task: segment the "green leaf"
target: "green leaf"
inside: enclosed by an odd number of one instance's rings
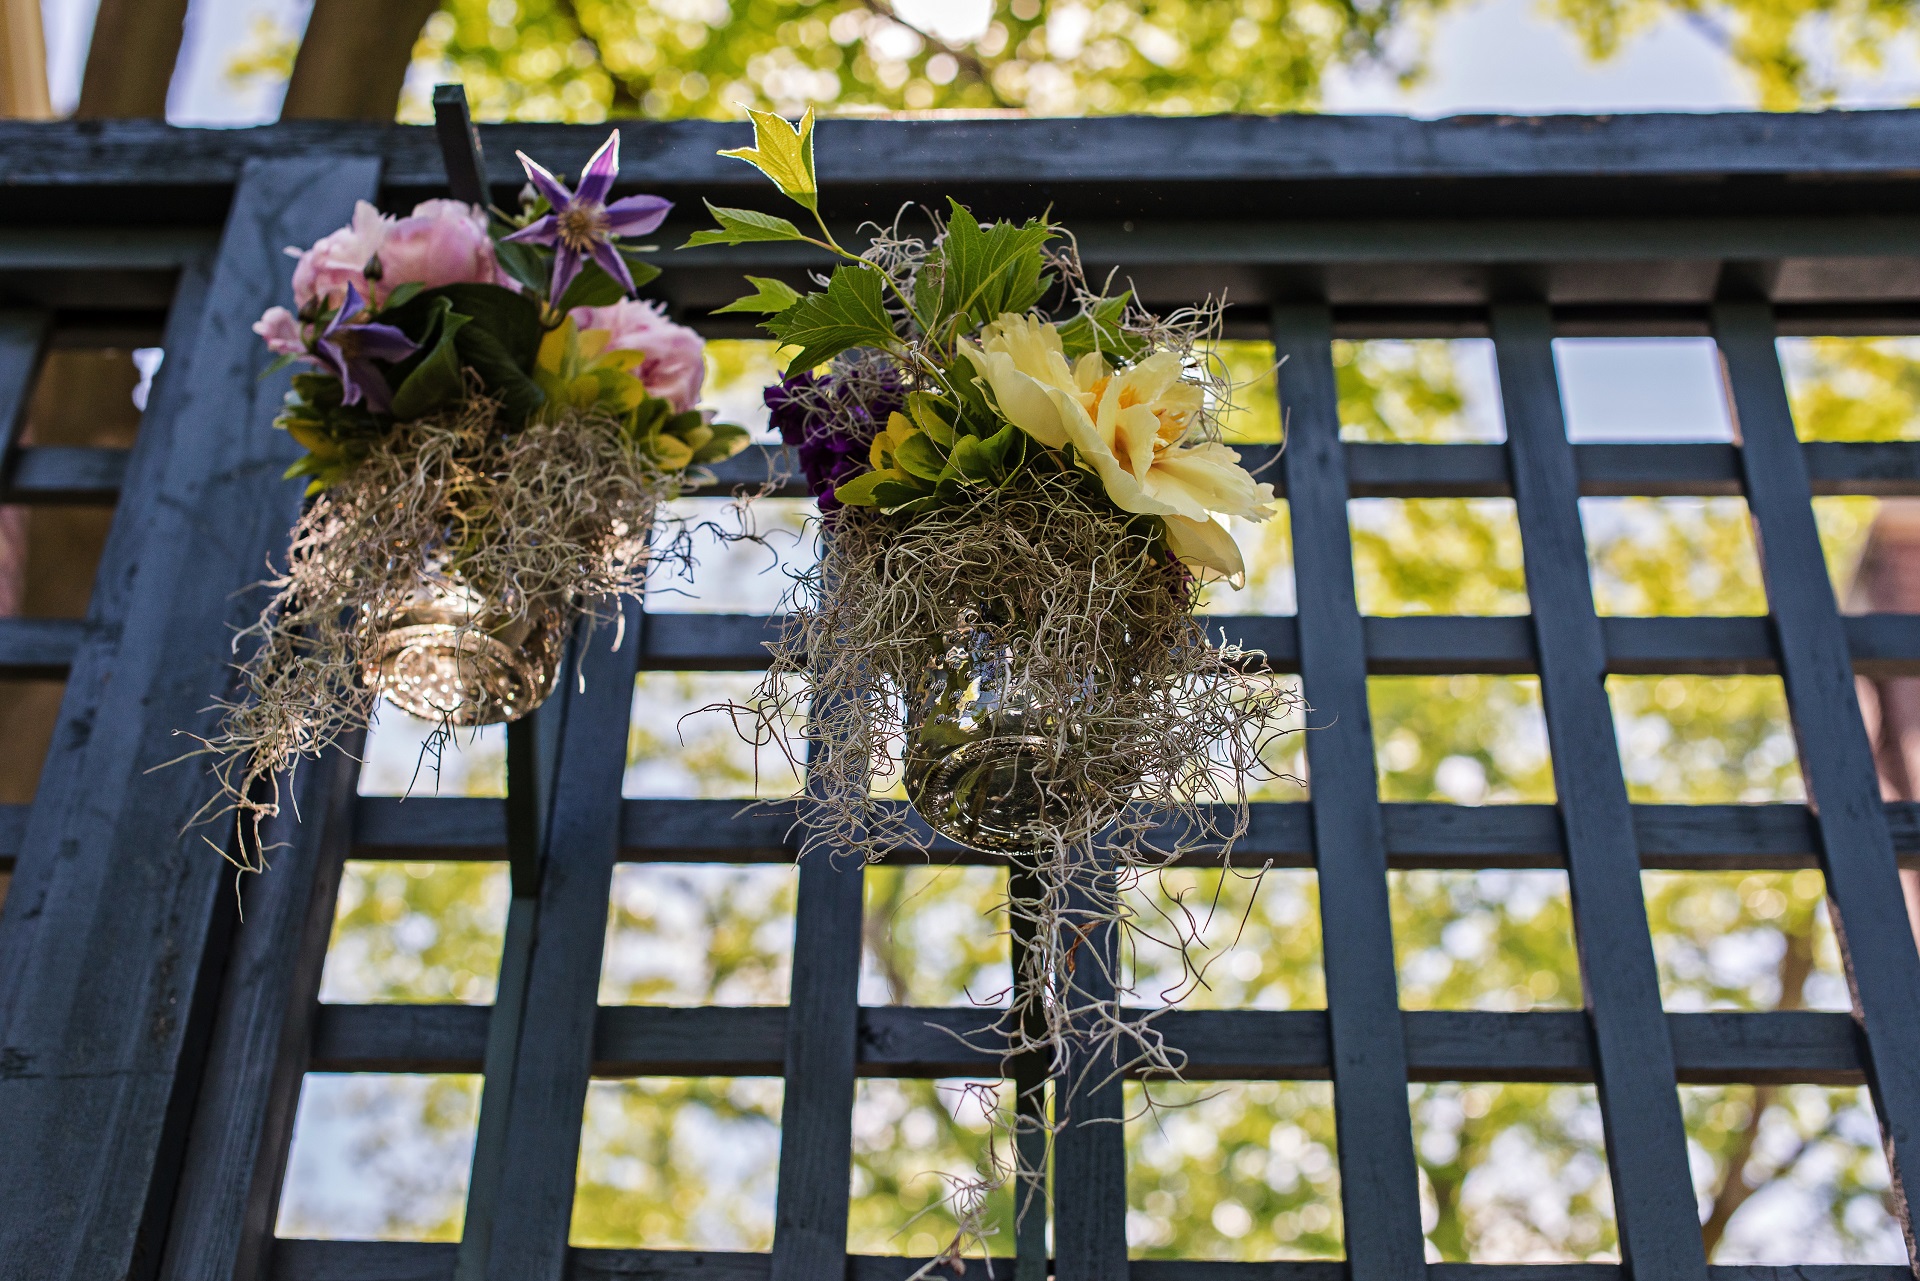
[[[577,307],[596,307],[609,305],[627,296],[626,288],[595,262],[587,261],[569,284],[563,296],[556,305],[559,312],[564,314]]]
[[[300,360],[301,356],[297,353],[282,353],[267,365],[258,376],[261,381],[285,369]]]
[[[418,282],[404,282],[393,289],[383,302],[382,311],[404,305],[423,290],[425,286]]]
[[[391,309],[381,317],[421,344],[423,351],[395,368],[403,382],[437,350],[439,317],[443,306],[466,322],[453,327],[459,366],[474,370],[489,393],[501,396],[510,419],[521,422],[544,404],[544,394],[528,375],[535,361],[543,333],[538,300],[492,284],[459,283],[422,291],[403,306]]]
[[[781,313],[800,300],[801,295],[784,282],[773,278],[746,276],[747,282],[755,287],[756,292],[714,310],[714,314],[740,312]]]
[[[750,441],[750,433],[743,427],[730,424],[716,423],[711,425],[712,435],[711,439],[695,451],[692,462],[697,465],[721,461],[742,451]]]
[[[981,451],[992,467],[994,481],[1003,481],[1020,466],[1024,453],[1024,442],[1029,438],[1012,424],[1007,424],[998,432],[981,442]]]
[[[877,506],[878,502],[874,491],[883,484],[898,484],[898,477],[890,471],[870,471],[840,483],[833,489],[833,497],[841,503],[852,506]]]
[[[551,280],[551,267],[549,259],[533,246],[517,242],[498,241],[495,245],[496,259],[503,270],[521,285],[541,296],[545,295]]]
[[[752,165],[774,182],[784,194],[812,212],[817,210],[817,192],[812,137],[815,121],[814,110],[809,106],[798,125],[790,124],[775,113],[749,109],[755,132],[755,147],[719,151],[720,156],[741,159]]]
[[[437,339],[395,389],[392,400],[392,413],[397,420],[410,420],[424,417],[447,405],[458,402],[465,394],[462,363],[456,339],[459,330],[471,322],[469,317],[453,312],[451,301],[443,297],[435,300],[434,314],[437,330]]]
[[[901,469],[916,477],[932,482],[938,480],[946,469],[947,460],[933,440],[924,431],[912,435],[896,446],[894,453],[895,463]]]
[[[1025,312],[1040,300],[1052,278],[1044,275],[1044,247],[1054,234],[1052,226],[1036,219],[1019,226],[1005,221],[984,229],[966,208],[950,198],[950,221],[939,246],[930,254],[916,283],[916,309],[935,333],[956,322],[961,330],[972,330],[1006,312]]]
[[[901,472],[877,473],[882,479],[872,490],[874,504],[884,509],[893,509],[928,495],[925,486],[901,478]]]
[[[803,348],[788,364],[789,371],[807,371],[850,349],[863,346],[887,347],[898,343],[893,324],[884,305],[879,270],[865,265],[846,265],[835,270],[825,291],[806,295],[780,315],[761,324],[784,344]]]
[[[957,439],[951,455],[951,473],[965,480],[983,484],[992,483],[996,478],[993,462],[980,438],[972,436],[963,436]]]
[[[948,407],[933,393],[917,391],[907,395],[907,405],[908,413],[913,422],[939,445],[949,449],[954,445],[955,433],[952,424],[941,414],[940,409]]]
[[[752,210],[714,206],[709,200],[705,205],[720,225],[719,230],[706,230],[694,233],[681,248],[685,249],[711,244],[735,245],[752,242],[802,241],[808,239],[791,220]]]
[[[1097,349],[1111,359],[1124,362],[1136,359],[1145,352],[1148,345],[1144,339],[1123,331],[1120,327],[1131,294],[1129,290],[1111,298],[1099,300],[1090,311],[1083,312],[1057,327],[1066,358],[1072,361]]]

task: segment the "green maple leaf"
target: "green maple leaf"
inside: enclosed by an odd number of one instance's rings
[[[834,271],[826,290],[804,296],[776,317],[761,324],[784,344],[803,348],[787,366],[793,372],[809,370],[850,349],[863,346],[890,347],[897,344],[897,336],[883,300],[882,284],[878,270],[866,265],[845,265]]]

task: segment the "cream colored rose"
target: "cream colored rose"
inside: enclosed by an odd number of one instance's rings
[[[1218,442],[1183,443],[1200,418],[1204,403],[1202,388],[1184,379],[1177,355],[1159,352],[1116,372],[1099,353],[1088,353],[1069,366],[1056,327],[1021,315],[1007,314],[985,327],[979,345],[963,342],[962,348],[1008,420],[1044,445],[1057,449],[1072,444],[1082,464],[1097,475],[1111,500],[1124,511],[1164,517],[1172,551],[1206,578],[1226,577],[1238,585],[1246,573],[1238,548],[1215,515],[1262,521],[1275,515],[1273,486],[1255,482],[1233,450]]]

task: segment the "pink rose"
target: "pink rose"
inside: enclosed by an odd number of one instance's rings
[[[290,247],[287,252],[299,259],[292,278],[296,303],[303,312],[318,298],[330,306],[339,306],[350,283],[364,298],[372,294],[363,270],[370,259],[379,253],[395,220],[379,213],[369,202],[357,202],[352,224],[327,235],[304,253]]]
[[[499,270],[484,214],[472,206],[453,200],[432,200],[420,203],[409,217],[398,219],[384,215],[364,200],[357,204],[352,224],[328,235],[306,251],[288,250],[299,259],[293,280],[296,301],[303,311],[318,298],[337,307],[350,284],[364,297],[382,299],[398,285],[412,282],[430,288],[453,283],[472,282],[514,285]],[[369,280],[365,270],[376,255],[379,259],[378,282]]]
[[[399,220],[388,229],[379,253],[382,270],[380,285],[384,293],[403,283],[416,282],[427,288],[456,283],[500,283],[501,279],[484,212],[463,202],[442,199],[425,201],[416,206],[411,216]]]
[[[276,306],[264,313],[251,329],[264,339],[269,349],[278,355],[307,355],[307,349],[298,319],[284,307]]]
[[[704,381],[704,340],[693,330],[668,320],[662,303],[624,299],[608,306],[574,308],[569,315],[581,329],[602,329],[611,332],[610,348],[642,352],[644,357],[636,369],[650,395],[667,400],[678,413],[695,407]]]

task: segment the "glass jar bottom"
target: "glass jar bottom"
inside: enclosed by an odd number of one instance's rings
[[[557,681],[560,653],[551,622],[539,620],[518,645],[469,627],[442,620],[397,626],[384,633],[368,662],[369,678],[389,700],[412,715],[464,727],[510,722],[530,712],[550,695]]]

